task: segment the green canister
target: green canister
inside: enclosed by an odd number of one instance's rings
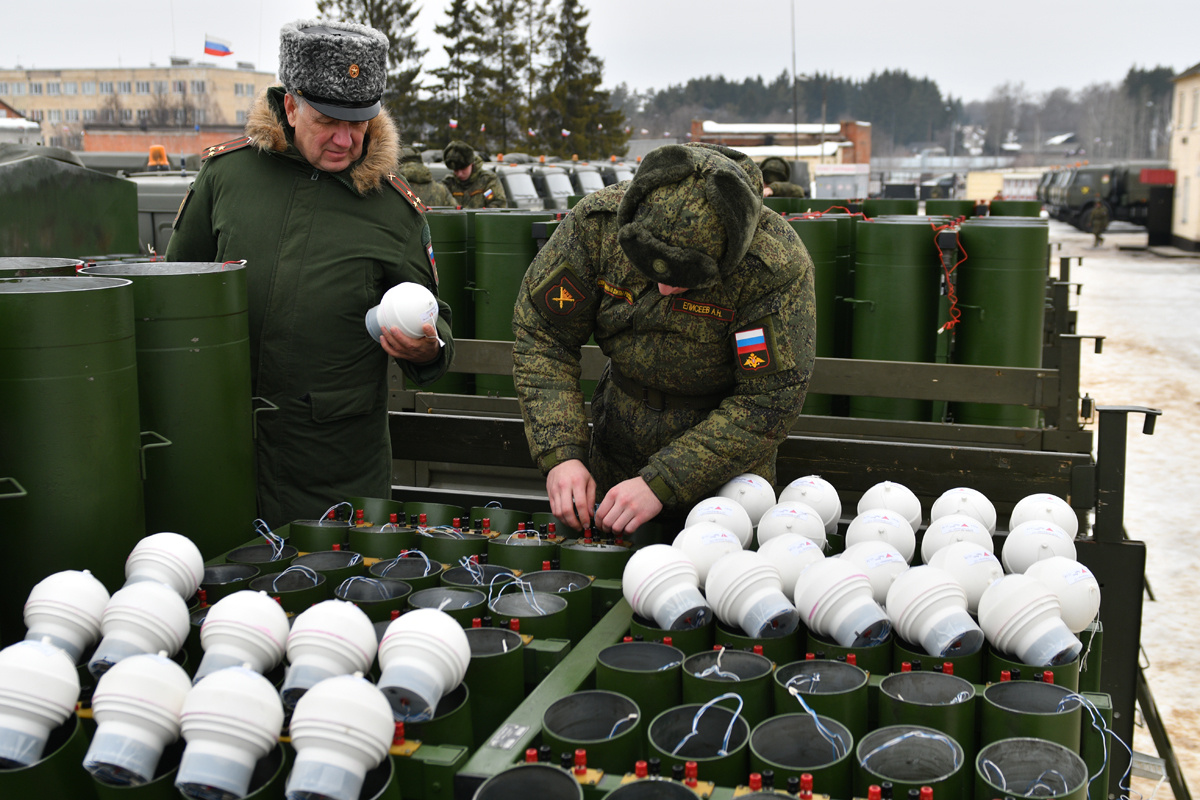
[[[529,572],[522,575],[521,579],[538,592],[553,594],[563,598],[567,603],[567,634],[573,645],[577,644],[592,628],[593,618],[593,582],[590,577],[581,573],[563,570],[543,570]]]
[[[726,705],[741,706],[741,714],[752,727],[771,716],[774,709],[772,685],[773,664],[770,659],[760,654],[718,647],[711,650],[688,656],[682,664],[682,695],[684,704],[702,704],[720,696],[734,694],[741,698],[741,702],[729,700]]]
[[[634,614],[631,619],[630,632],[634,638],[640,637],[643,641],[658,641],[675,647],[688,655],[711,651],[713,646],[715,625],[711,616],[701,627],[682,630],[669,630],[658,628],[655,622]]]
[[[626,641],[604,648],[597,656],[595,681],[597,689],[623,693],[635,701],[644,716],[651,720],[669,708],[680,705],[682,701],[681,666],[685,657],[683,652],[676,647],[656,642]]]
[[[1021,788],[1020,796],[1032,796],[1035,789],[1059,800],[1084,800],[1088,793],[1088,774],[1086,765],[1077,753],[1059,743],[1037,738],[1013,738],[997,741],[982,747],[975,761],[975,799],[1004,797],[1014,794],[1014,788]]]
[[[878,726],[883,727],[898,725],[912,725],[937,730],[954,739],[962,749],[968,762],[972,759],[976,750],[976,706],[974,685],[959,676],[923,671],[894,673],[881,680],[878,701]]]
[[[774,708],[776,713],[800,713],[806,711],[800,700],[820,716],[828,717],[844,725],[857,740],[866,734],[869,725],[868,674],[859,667],[839,661],[810,659],[786,664],[776,668],[773,681],[774,695]]]
[[[530,590],[515,591],[510,588],[505,594],[503,586],[488,606],[496,626],[509,627],[539,639],[567,639],[567,601],[560,595]]]
[[[705,704],[687,704],[669,709],[653,719],[647,728],[650,756],[660,758],[663,774],[670,774],[672,766],[695,762],[698,768],[697,778],[701,781],[710,781],[720,786],[737,786],[745,783],[749,774],[747,746],[751,730],[746,720],[736,709],[720,705],[715,699]]]
[[[542,717],[542,740],[552,749],[552,758],[555,762],[563,752],[573,754],[579,749],[587,750],[587,766],[618,775],[634,771],[635,762],[642,758],[645,748],[643,733],[645,724],[637,704],[627,696],[615,692],[594,690],[578,692],[564,696],[547,707]]]
[[[473,747],[478,747],[490,740],[493,733],[517,707],[525,697],[524,673],[524,641],[520,634],[510,630],[492,627],[472,627],[465,630],[471,652],[464,682],[471,690],[474,697],[482,699],[471,704],[472,727],[475,739]]]
[[[894,725],[879,728],[866,735],[857,745],[854,795],[866,797],[869,785],[878,785],[886,781],[892,783],[894,797],[906,797],[909,791],[924,786],[933,786],[935,797],[964,798],[970,784],[968,760],[959,743],[940,731],[916,725]]]
[[[387,561],[379,561],[368,568],[369,574],[376,577],[396,578],[404,581],[410,585],[414,592],[439,586],[444,564],[430,559],[418,550],[414,550]]]
[[[1080,749],[1082,717],[1082,705],[1077,694],[1072,690],[1062,686],[1025,680],[993,683],[982,692],[981,733],[981,744],[988,744],[1002,739],[1033,737],[1057,742],[1077,753]]]
[[[812,775],[814,792],[836,798],[851,798],[851,769],[854,738],[845,727],[833,719],[801,713],[777,715],[755,727],[750,738],[750,768],[752,772],[774,771],[776,785],[784,785],[792,776],[798,779],[805,773]]]
[[[473,619],[482,617],[487,614],[487,597],[483,592],[462,588],[437,587],[415,591],[408,596],[408,604],[411,609],[430,608],[439,610],[451,616],[465,628],[471,627]]]
[[[538,800],[583,800],[583,788],[571,772],[551,764],[533,762],[519,764],[496,774],[486,780],[476,791],[471,800],[527,800],[532,797]]]

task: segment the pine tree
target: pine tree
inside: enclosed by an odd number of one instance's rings
[[[419,123],[421,115],[418,95],[422,87],[418,81],[422,60],[428,50],[417,49],[417,38],[412,26],[420,9],[414,7],[414,0],[318,0],[317,9],[320,14],[369,26],[384,33],[389,38],[388,59],[388,78],[384,93],[384,103],[402,128],[414,127]]]
[[[467,0],[453,0],[445,11],[447,18],[445,23],[434,27],[435,32],[447,41],[443,48],[449,61],[445,67],[432,71],[438,82],[431,87],[432,99],[427,105],[425,140],[431,145],[442,147],[452,139],[462,139],[467,135],[466,98],[472,66],[476,58],[475,49],[479,28],[475,7]],[[452,122],[458,126],[451,129]]]
[[[611,106],[610,93],[599,88],[602,81],[602,62],[592,54],[587,42],[587,11],[578,0],[562,0],[550,44],[551,61],[544,75],[542,92],[536,104],[540,111],[541,124],[538,139],[547,152],[567,157],[575,154],[584,159],[601,158],[625,152],[628,135],[624,130],[625,116],[621,110]]]
[[[542,122],[535,108],[535,103],[543,75],[553,17],[550,11],[550,0],[518,0],[516,15],[521,38],[525,45],[524,61],[520,67],[520,78],[524,113],[519,121],[517,138],[522,142],[518,149],[525,150],[535,145],[537,129]]]
[[[485,149],[489,143],[505,153],[511,144],[522,140],[517,136],[517,126],[526,118],[525,105],[520,90],[520,71],[526,60],[526,43],[521,39],[517,19],[519,0],[481,0],[476,8],[479,15],[479,32],[476,42],[477,61],[470,65],[470,109],[463,115],[472,121],[473,130],[479,130]],[[486,124],[486,135],[481,129]]]

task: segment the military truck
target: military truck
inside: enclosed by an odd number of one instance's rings
[[[1110,219],[1125,221],[1142,226],[1146,224],[1150,188],[1157,172],[1169,170],[1166,161],[1131,161],[1104,165],[1081,165],[1060,171],[1046,190],[1048,214],[1083,230],[1089,230],[1092,211],[1099,202],[1106,206]]]

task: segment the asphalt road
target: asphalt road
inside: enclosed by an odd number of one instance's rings
[[[1051,242],[1061,242],[1061,255],[1082,256],[1082,263],[1072,266],[1070,279],[1083,287],[1077,299],[1079,333],[1106,335],[1102,354],[1096,355],[1085,345],[1080,388],[1104,405],[1139,405],[1162,409],[1153,437],[1141,434],[1142,415],[1131,415],[1128,442],[1125,524],[1129,537],[1147,542],[1147,580],[1157,600],[1144,603],[1141,662],[1192,794],[1200,791],[1200,628],[1197,579],[1200,574],[1200,378],[1200,257],[1167,258],[1139,248],[1146,246],[1146,232],[1131,226],[1114,226],[1100,248],[1092,248],[1092,236],[1051,221]],[[1134,750],[1153,755],[1156,751],[1147,730],[1140,727],[1135,734]],[[1156,790],[1154,780],[1135,779],[1132,787],[1146,799]],[[1168,783],[1158,788],[1156,800],[1172,796]]]

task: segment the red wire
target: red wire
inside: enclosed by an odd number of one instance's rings
[[[930,225],[934,232],[935,246],[938,250],[940,262],[946,277],[947,285],[947,295],[950,306],[948,310],[949,320],[939,329],[939,333],[952,330],[961,319],[961,312],[957,306],[957,297],[954,283],[951,276],[960,264],[967,260],[968,254],[962,246],[959,231],[955,230],[956,243],[958,250],[962,253],[962,257],[950,268],[946,268],[941,247],[937,243],[937,234],[941,231],[956,225],[959,220],[940,226],[935,226],[931,221]]]

